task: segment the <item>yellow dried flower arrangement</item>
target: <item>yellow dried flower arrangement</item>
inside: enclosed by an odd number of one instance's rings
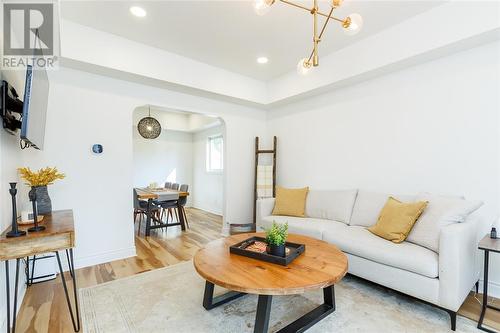
[[[65,175],[61,173],[54,167],[53,168],[49,167],[43,168],[37,171],[33,171],[28,167],[24,167],[22,168],[18,168],[21,178],[27,181],[26,185],[35,186],[44,186],[53,184],[54,181],[60,179],[64,179]]]

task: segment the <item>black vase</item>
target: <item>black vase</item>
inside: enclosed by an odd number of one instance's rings
[[[52,209],[51,200],[48,193],[47,186],[36,186],[35,188],[36,194],[37,210],[40,215],[48,214],[52,212]]]
[[[286,252],[286,248],[284,244],[282,245],[276,245],[270,244],[268,247],[268,253],[272,255],[281,257],[285,257]]]

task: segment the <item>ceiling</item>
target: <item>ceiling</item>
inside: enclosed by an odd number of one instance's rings
[[[275,3],[266,16],[259,16],[254,13],[251,1],[184,1],[67,1],[61,3],[61,14],[64,19],[117,35],[253,78],[266,81],[294,70],[299,59],[308,56],[311,50],[312,26],[312,17],[306,11],[280,3]],[[443,3],[442,1],[366,1],[346,0],[335,16],[342,18],[353,12],[361,14],[364,19],[364,28],[357,36],[346,36],[338,23],[331,22],[321,42],[319,56],[324,56]],[[139,5],[147,11],[147,17],[139,18],[130,14],[129,9],[131,5]],[[269,63],[265,65],[257,64],[255,59],[260,56],[269,57]],[[320,8],[326,12],[329,7],[328,2],[320,1]],[[312,1],[300,1],[308,6]]]

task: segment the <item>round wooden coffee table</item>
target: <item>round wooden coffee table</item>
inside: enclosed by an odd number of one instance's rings
[[[335,310],[334,284],[341,280],[346,274],[348,266],[347,257],[335,246],[325,242],[304,236],[290,234],[287,241],[295,243],[305,244],[305,252],[287,266],[282,266],[230,253],[228,247],[253,236],[265,237],[263,233],[250,233],[236,235],[211,242],[197,252],[194,258],[194,266],[197,271],[206,281],[203,306],[208,310],[240,297],[248,293],[259,295],[254,332],[267,332],[273,295],[286,295],[303,293],[310,290],[323,289],[324,303],[279,331],[282,332],[302,332],[324,318]],[[213,294],[214,284],[232,290],[225,294],[214,298]]]

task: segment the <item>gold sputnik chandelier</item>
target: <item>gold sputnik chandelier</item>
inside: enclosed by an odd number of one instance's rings
[[[313,66],[316,67],[319,65],[318,46],[330,20],[336,21],[340,23],[346,34],[353,35],[359,32],[363,25],[362,17],[356,13],[351,14],[344,19],[340,19],[332,16],[335,9],[336,9],[342,4],[343,0],[329,0],[331,7],[328,13],[320,12],[318,4],[318,0],[313,0],[312,8],[286,0],[254,0],[254,10],[259,15],[264,15],[269,11],[271,6],[277,1],[308,11],[309,13],[313,15],[313,48],[309,57],[300,60],[297,66],[297,70],[299,74],[304,75],[308,73]],[[318,30],[318,16],[326,17],[321,30]]]

